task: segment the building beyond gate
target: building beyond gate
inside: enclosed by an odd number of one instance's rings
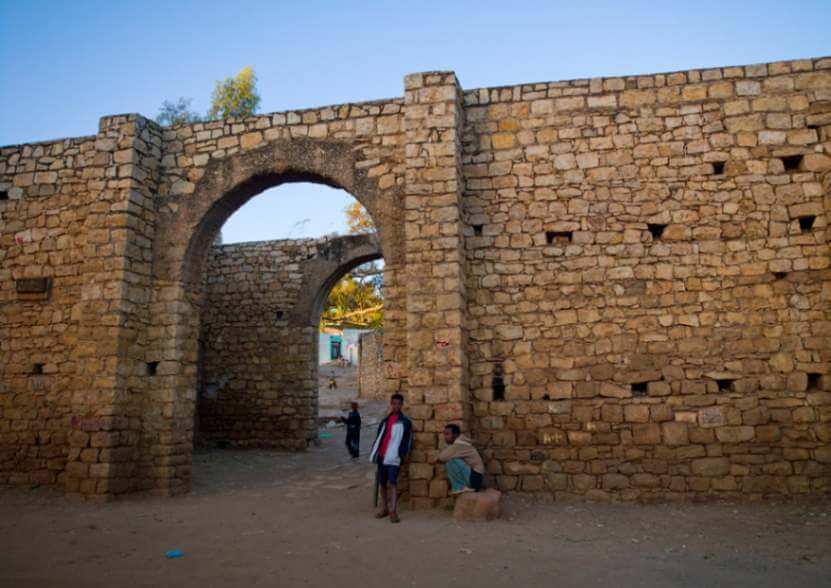
[[[96,135],[0,148],[0,482],[59,484],[72,494],[103,498],[144,489],[172,495],[189,489],[206,265],[217,230],[233,212],[262,190],[288,182],[311,181],[345,189],[363,204],[375,221],[385,266],[384,392],[402,392],[415,428],[415,448],[408,467],[410,500],[417,507],[430,506],[446,495],[447,484],[433,460],[445,422],[458,421],[475,436],[488,465],[488,482],[503,489],[589,499],[642,499],[699,496],[828,494],[831,489],[831,274],[828,243],[831,177],[831,57],[746,66],[464,90],[450,71],[407,75],[402,98],[162,128],[138,115],[104,116]],[[325,279],[308,301],[309,316],[328,283]]]

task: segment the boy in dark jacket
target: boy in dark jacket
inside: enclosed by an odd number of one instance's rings
[[[411,421],[401,412],[404,400],[402,395],[394,394],[391,398],[390,414],[381,421],[371,450],[370,461],[378,465],[378,483],[383,503],[382,509],[376,514],[376,518],[390,517],[391,522],[396,523],[400,521],[397,511],[397,480],[401,465],[411,450],[413,437]],[[387,483],[390,488],[389,494],[390,501],[388,506]]]
[[[358,402],[351,402],[351,411],[347,418],[341,417],[341,421],[346,424],[346,439],[345,443],[350,454],[353,460],[358,459],[360,450],[361,417],[358,408]]]

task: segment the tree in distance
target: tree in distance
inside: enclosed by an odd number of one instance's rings
[[[261,100],[256,87],[257,77],[252,67],[246,66],[236,76],[215,82],[210,109],[205,118],[189,108],[193,99],[180,97],[176,102],[165,100],[162,105],[156,118],[156,122],[165,126],[198,122],[206,120],[219,120],[234,117],[239,118],[253,115],[258,108]]]
[[[216,82],[212,97],[212,104],[207,117],[212,120],[218,120],[232,117],[237,118],[249,116],[255,113],[259,106],[260,98],[256,88],[257,77],[253,69],[249,65],[240,71],[235,77]]]
[[[199,122],[203,119],[199,114],[190,110],[191,99],[181,97],[175,102],[165,100],[162,105],[156,118],[156,122],[164,126],[168,126],[180,124]]]

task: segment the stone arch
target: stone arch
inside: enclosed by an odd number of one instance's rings
[[[401,238],[397,191],[395,187],[381,190],[365,169],[358,165],[357,154],[350,142],[298,138],[290,140],[277,140],[258,148],[210,161],[195,184],[173,182],[170,195],[163,198],[160,207],[162,214],[154,255],[157,280],[192,282],[200,277],[206,254],[217,233],[226,220],[250,199],[268,189],[292,182],[318,183],[346,191],[365,207],[375,222],[385,258],[393,262],[400,247],[393,243]]]
[[[154,301],[151,305],[152,325],[148,330],[147,361],[159,361],[159,369],[154,388],[147,390],[142,406],[141,477],[149,487],[166,494],[180,493],[189,489],[196,400],[197,367],[199,355],[200,312],[202,304],[202,278],[208,253],[222,224],[251,198],[267,189],[293,182],[313,182],[345,190],[367,209],[377,228],[372,247],[338,265],[319,285],[308,284],[309,305],[291,319],[308,329],[325,296],[322,291],[363,260],[384,256],[387,300],[390,307],[404,307],[402,293],[396,288],[398,265],[403,264],[403,203],[396,185],[381,188],[359,158],[358,151],[352,141],[294,138],[275,140],[257,147],[210,160],[204,167],[178,171],[178,175],[161,178],[156,231],[153,240]],[[181,467],[164,467],[171,461],[167,455],[175,455]],[[192,184],[181,178],[182,173],[195,180]],[[301,449],[299,440],[293,448]]]
[[[338,281],[355,268],[365,263],[381,259],[383,256],[378,236],[373,234],[340,237],[327,241],[320,249],[320,255],[312,258],[303,266],[304,280],[303,289],[294,313],[293,320],[301,323],[307,320],[309,325],[316,326],[319,322],[325,301],[330,291]]]

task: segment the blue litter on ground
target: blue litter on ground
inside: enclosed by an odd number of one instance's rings
[[[165,556],[170,559],[176,558],[180,558],[184,556],[184,552],[178,549],[177,549],[166,552]]]
[[[333,435],[329,433],[320,433],[319,436],[322,439],[328,439],[333,438]]]

